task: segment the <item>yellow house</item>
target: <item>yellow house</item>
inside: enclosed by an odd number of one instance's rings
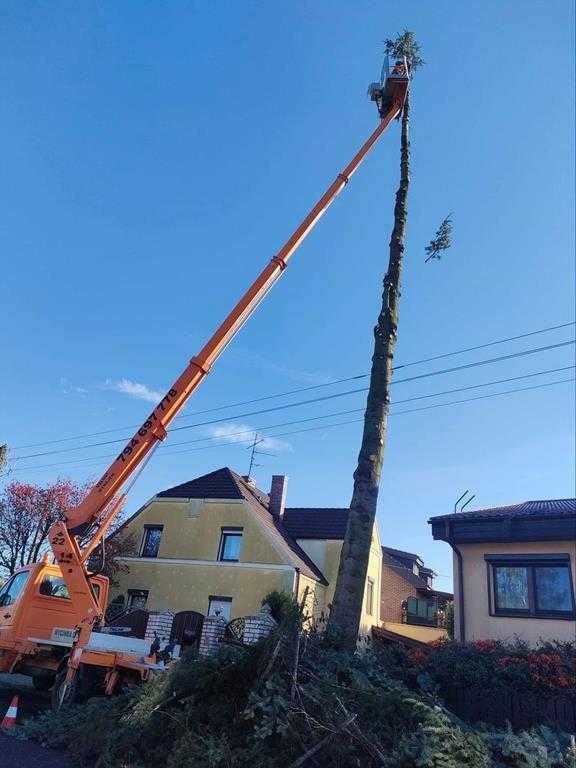
[[[348,513],[347,509],[286,507],[287,478],[281,475],[273,476],[269,495],[259,490],[251,479],[239,475],[228,468],[224,468],[158,493],[118,530],[132,535],[139,543],[137,554],[122,559],[128,566],[128,572],[120,573],[111,594],[113,599],[122,595],[128,608],[144,608],[154,611],[197,611],[205,615],[219,614],[228,619],[254,614],[259,610],[263,597],[272,590],[289,592],[301,599],[307,594],[307,612],[317,619],[326,613],[333,594]],[[376,525],[367,575],[360,632],[367,634],[380,620],[381,548]]]
[[[576,636],[576,605],[574,596],[576,585],[576,498],[524,502],[503,507],[483,509],[434,517],[430,520],[433,538],[449,543],[453,551],[454,576],[455,638],[462,641],[489,639],[509,641],[518,638],[533,646],[543,640],[573,642]]]

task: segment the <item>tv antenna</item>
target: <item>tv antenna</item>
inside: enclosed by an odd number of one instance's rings
[[[251,446],[249,446],[251,453],[249,468],[248,473],[248,477],[251,477],[253,468],[263,466],[260,464],[256,463],[256,456],[262,455],[271,456],[276,456],[277,454],[259,450],[257,446],[265,442],[265,438],[255,432],[253,440]]]
[[[470,492],[469,490],[466,490],[457,500],[454,505],[454,512],[455,514],[463,511],[466,506],[475,498],[476,498],[476,494],[472,494],[458,509],[458,505],[467,497]]]

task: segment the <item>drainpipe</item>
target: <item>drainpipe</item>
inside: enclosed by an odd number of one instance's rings
[[[446,524],[446,541],[448,542],[456,556],[458,563],[458,574],[459,612],[459,626],[460,642],[466,642],[465,608],[464,589],[463,566],[463,561],[462,554],[456,545],[451,535],[450,525],[451,521],[447,519]]]
[[[298,599],[299,588],[300,582],[300,572],[299,568],[295,567],[294,571],[293,584],[293,594],[297,601]]]

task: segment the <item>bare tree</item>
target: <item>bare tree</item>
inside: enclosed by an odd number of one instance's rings
[[[357,642],[372,535],[376,514],[379,486],[384,454],[386,431],[389,412],[393,357],[397,338],[398,310],[407,218],[407,200],[410,182],[410,90],[408,90],[402,116],[400,166],[400,180],[396,195],[394,211],[394,224],[389,245],[389,263],[383,282],[382,305],[374,331],[374,348],[361,447],[354,476],[354,485],[347,528],[340,558],[339,569],[328,629],[333,638],[345,647],[354,648]],[[419,46],[411,32],[405,31],[394,40],[386,40],[385,53],[398,58],[406,57],[411,73],[423,64]]]

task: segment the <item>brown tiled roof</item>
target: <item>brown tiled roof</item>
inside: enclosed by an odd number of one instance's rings
[[[295,539],[323,539],[344,540],[349,512],[348,508],[317,508],[287,507],[284,512],[283,521],[286,528]]]
[[[405,559],[409,559],[414,561],[421,560],[420,556],[418,554],[409,552],[386,546],[382,546],[382,550],[394,557],[399,557]]]
[[[243,495],[236,480],[239,476],[227,468],[223,468],[160,492],[156,496],[162,498],[227,499],[242,499]]]
[[[382,546],[382,549],[384,557],[388,557],[393,559],[397,561],[409,561],[413,563],[422,562],[421,557],[417,554],[404,551],[385,546]]]
[[[294,566],[303,574],[324,584],[328,583],[321,571],[295,541],[292,534],[282,522],[268,511],[268,495],[263,492],[228,467],[224,467],[208,474],[158,493],[159,498],[233,499],[241,499],[247,502],[258,517],[265,525]]]
[[[406,565],[407,561],[413,563],[422,562],[421,558],[417,555],[388,547],[382,546],[383,565],[388,567],[418,590],[429,592],[430,589],[425,579],[414,573],[412,569]],[[421,570],[431,574],[433,573],[430,569],[422,568]]]
[[[430,592],[430,588],[425,580],[413,573],[413,571],[403,566],[397,565],[393,565],[389,563],[383,563],[388,567],[418,590]]]
[[[535,518],[558,517],[568,517],[576,515],[576,498],[567,498],[565,499],[536,500],[498,507],[487,508],[432,517],[431,520],[480,520],[491,518]]]

